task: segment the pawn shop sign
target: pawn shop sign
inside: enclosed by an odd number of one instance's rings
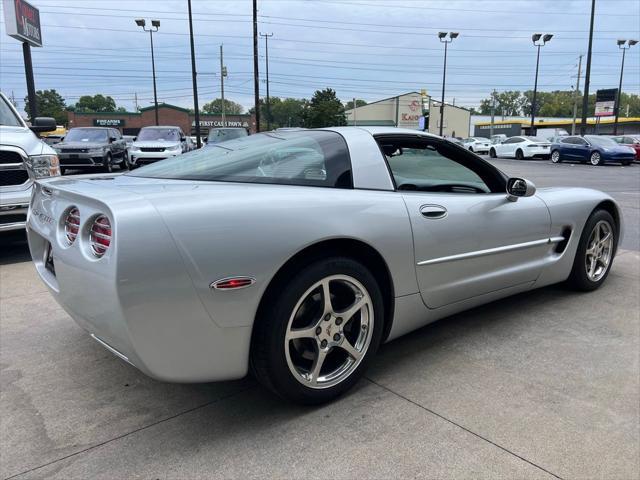
[[[6,32],[10,36],[35,47],[42,47],[42,34],[40,20],[39,10],[23,0],[3,0],[5,19]]]

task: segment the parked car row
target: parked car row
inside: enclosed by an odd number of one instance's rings
[[[614,162],[629,165],[635,160],[640,162],[640,135],[629,135],[615,136],[593,135],[578,136],[572,135],[558,136],[547,139],[540,137],[522,135],[507,138],[503,135],[495,135],[491,140],[481,137],[471,137],[462,141],[462,146],[473,152],[480,153],[488,153],[491,158],[514,158],[519,160],[531,158],[539,158],[550,159],[554,163],[565,161],[577,161],[594,165],[600,165],[606,162]]]

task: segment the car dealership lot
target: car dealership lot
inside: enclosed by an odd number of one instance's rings
[[[577,294],[556,286],[520,295],[446,319],[384,346],[364,380],[354,391],[332,404],[311,409],[285,404],[251,380],[201,385],[171,385],[150,380],[91,340],[50,297],[28,261],[23,241],[0,240],[1,470],[2,477],[35,478],[49,477],[70,478],[326,477],[551,478],[637,478],[640,473],[640,317],[640,244],[640,167],[572,165],[498,159],[490,161],[509,174],[531,179],[538,186],[562,185],[596,187],[610,193],[622,204],[627,228],[622,250],[604,287],[590,294]]]

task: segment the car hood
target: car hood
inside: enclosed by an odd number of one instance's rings
[[[55,148],[68,148],[81,149],[79,148],[88,149],[92,149],[101,148],[107,146],[107,143],[91,142],[63,142],[65,141],[55,144]]]
[[[181,142],[171,141],[137,141],[133,142],[132,146],[143,148],[168,148],[172,147],[181,146]]]
[[[35,135],[30,129],[22,127],[18,127],[0,126],[0,143],[3,145],[13,146],[21,148],[28,155],[55,154],[55,151],[49,146],[35,136]]]

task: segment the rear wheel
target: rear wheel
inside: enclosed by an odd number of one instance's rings
[[[518,149],[515,155],[516,159],[521,160],[525,159],[524,158],[523,151],[520,149]]]
[[[495,149],[491,148],[489,152],[489,154],[490,158],[497,158],[497,155]]]
[[[626,162],[622,162],[622,164],[623,166],[627,166],[631,165],[632,162],[630,161],[624,161]]]
[[[329,401],[352,387],[363,374],[370,360],[377,350],[382,336],[384,314],[382,297],[375,278],[363,265],[349,258],[335,257],[319,261],[306,267],[280,287],[278,291],[256,323],[252,340],[251,363],[254,374],[261,383],[288,400],[306,404],[315,404]]]
[[[551,153],[551,161],[554,163],[560,163],[562,160],[561,156],[559,151],[555,150]]]
[[[471,152],[474,152],[473,146],[472,148],[471,146],[467,149]]]
[[[615,222],[610,213],[604,210],[596,210],[589,218],[586,223],[579,242],[568,284],[575,289],[583,291],[591,291],[600,287],[608,275],[611,267],[617,244],[617,230]]]
[[[589,160],[592,165],[597,166],[601,165],[603,163],[602,160],[601,154],[596,151],[590,154]]]

